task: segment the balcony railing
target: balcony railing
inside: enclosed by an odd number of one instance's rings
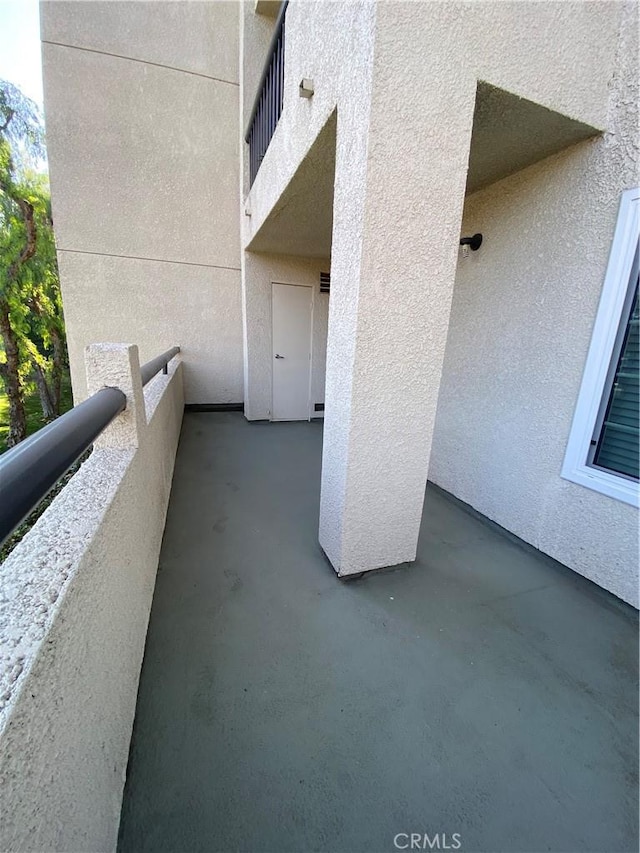
[[[285,18],[288,0],[283,0],[265,62],[244,139],[250,145],[250,183],[252,184],[267,150],[282,112],[284,84],[285,26]]]
[[[104,387],[84,401],[4,454],[0,458],[0,545],[46,495],[57,482],[126,406],[126,395],[118,388]],[[181,349],[175,347],[140,367],[142,386],[146,385],[160,370],[167,374],[167,364]]]

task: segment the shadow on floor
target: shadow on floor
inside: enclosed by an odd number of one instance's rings
[[[143,667],[121,821],[119,851],[251,851],[330,851],[334,853],[395,851],[410,841],[401,834],[420,833],[465,851],[625,851],[637,849],[637,620],[635,612],[566,568],[514,542],[468,513],[433,487],[427,489],[418,560],[411,566],[346,583],[337,579],[317,544],[322,429],[318,423],[248,424],[240,414],[186,414],[178,454]]]

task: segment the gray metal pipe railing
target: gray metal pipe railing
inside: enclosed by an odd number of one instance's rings
[[[180,351],[180,347],[174,347],[141,366],[141,373],[142,385],[145,386],[161,369],[166,375],[168,371],[167,365]]]
[[[106,387],[101,390],[1,456],[0,461],[0,541],[4,541],[45,496],[59,479],[88,448],[109,423],[126,407],[126,395],[117,388]]]
[[[126,406],[126,396],[119,388],[105,387],[55,420],[0,456],[0,545],[41,501],[56,483],[89,447],[111,422]],[[178,347],[174,347],[141,367],[142,385],[146,384],[161,370],[167,371],[167,363],[180,351]]]
[[[252,184],[269,145],[282,111],[284,88],[285,17],[289,0],[283,0],[278,15],[257,90],[244,138],[249,145],[250,182]]]

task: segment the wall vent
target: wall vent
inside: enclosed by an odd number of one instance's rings
[[[320,272],[320,293],[330,293],[330,272]]]
[[[314,411],[318,412],[320,411],[324,411],[324,403],[315,403],[314,407]]]

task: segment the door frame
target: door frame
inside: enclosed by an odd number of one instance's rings
[[[286,422],[274,418],[273,394],[274,388],[273,378],[274,374],[273,318],[273,291],[274,285],[278,285],[304,287],[311,289],[311,313],[309,331],[309,354],[310,352],[307,388],[307,421],[311,421],[311,397],[312,373],[314,362],[313,337],[315,314],[315,294],[316,288],[312,283],[296,281],[285,281],[273,278],[270,282],[270,329],[269,329],[271,368],[270,421],[275,422]]]

